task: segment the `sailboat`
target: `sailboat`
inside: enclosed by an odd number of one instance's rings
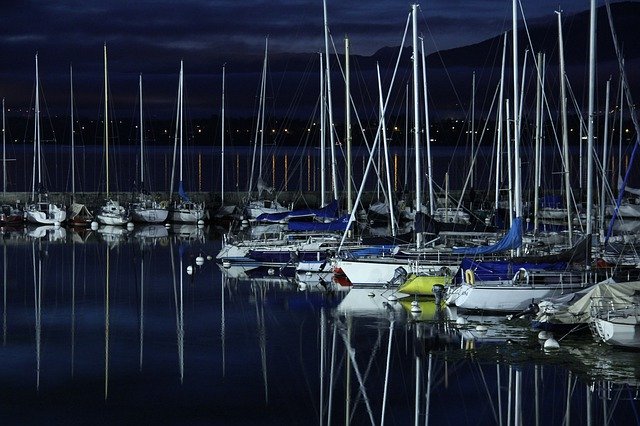
[[[66,220],[66,212],[64,206],[57,204],[48,201],[48,195],[42,183],[42,162],[40,116],[38,59],[38,55],[36,52],[35,59],[35,77],[36,81],[35,98],[35,116],[34,159],[34,176],[32,188],[32,201],[25,206],[24,214],[27,221],[34,223],[45,225],[58,225]],[[35,196],[36,190],[36,169],[37,171],[37,201]]]
[[[97,219],[100,224],[111,226],[119,226],[126,225],[130,219],[130,213],[116,200],[109,199],[109,150],[108,117],[108,89],[107,66],[107,49],[105,43],[104,48],[104,105],[105,109],[104,122],[104,148],[106,167],[106,196],[107,200],[97,213]]]
[[[234,205],[225,205],[225,198],[224,200],[225,192],[225,138],[225,87],[226,65],[223,65],[222,74],[222,95],[221,118],[221,193],[221,205],[215,214],[215,218],[220,219],[237,217],[238,208]]]
[[[137,222],[150,223],[163,223],[167,218],[169,213],[165,202],[159,202],[153,199],[146,190],[144,183],[144,135],[143,124],[142,101],[142,76],[140,73],[139,80],[140,114],[140,191],[138,195],[137,201],[130,204],[130,208],[133,220]]]
[[[191,201],[184,189],[183,178],[183,139],[184,135],[183,124],[183,61],[181,61],[180,66],[178,96],[176,137],[175,144],[179,144],[179,184],[178,193],[179,197],[174,201],[169,209],[169,220],[174,222],[191,223],[201,222],[204,218],[204,207],[203,203],[195,203]]]
[[[14,225],[21,224],[24,220],[24,214],[23,209],[17,201],[15,205],[7,204],[4,203],[0,205],[0,225]],[[3,97],[2,102],[2,144],[3,184],[3,196],[6,197],[7,179],[7,170],[6,163],[7,165],[6,152],[6,131],[5,108],[5,101]]]
[[[77,202],[75,196],[75,138],[74,115],[73,81],[73,71],[71,66],[70,69],[70,99],[71,147],[71,178],[72,186],[71,205],[68,212],[68,221],[71,226],[89,226],[93,220],[93,216],[85,205]]]
[[[250,219],[254,219],[263,214],[272,214],[285,212],[289,210],[278,202],[277,199],[272,200],[263,198],[262,195],[264,191],[271,194],[275,188],[267,186],[262,178],[262,159],[264,140],[264,132],[266,83],[268,38],[265,42],[265,51],[261,82],[260,99],[260,103],[256,125],[256,130],[254,144],[251,172],[251,176],[248,190],[250,194],[253,189],[253,175],[256,158],[256,149],[258,142],[258,133],[260,136],[259,169],[256,183],[257,195],[257,199],[249,200],[245,207],[245,215]]]

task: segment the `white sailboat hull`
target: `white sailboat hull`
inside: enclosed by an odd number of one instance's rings
[[[171,209],[169,212],[169,220],[174,222],[191,223],[195,223],[199,221],[204,219],[204,209],[182,209],[178,208],[176,209]]]
[[[286,212],[291,210],[281,205],[276,201],[264,200],[260,200],[258,201],[251,201],[247,206],[245,210],[247,214],[249,219],[254,219],[263,214],[273,214]]]
[[[114,226],[125,226],[128,222],[128,218],[120,215],[112,214],[98,214],[97,217],[98,222],[103,225]]]
[[[387,283],[393,279],[395,271],[398,267],[403,267],[410,274],[431,274],[440,273],[441,269],[447,267],[454,275],[460,264],[431,263],[410,261],[404,259],[400,260],[390,258],[388,259],[375,259],[347,260],[339,259],[334,262],[334,268],[340,268],[353,284],[354,286],[361,285],[382,285]]]
[[[523,310],[533,303],[544,299],[578,290],[583,287],[573,287],[553,285],[535,287],[528,285],[514,285],[512,281],[506,280],[488,284],[462,284],[454,288],[450,288],[445,301],[449,305],[456,306],[461,309],[503,312],[514,312]]]
[[[43,225],[55,225],[56,223],[60,224],[66,220],[66,211],[51,203],[46,209],[34,207],[32,206],[25,211],[25,217],[28,222]]]
[[[119,202],[111,200],[108,200],[96,216],[98,222],[103,225],[112,226],[121,226],[126,225],[130,221],[130,217],[125,208],[119,204]]]
[[[617,318],[615,322],[607,320],[603,318],[594,318],[594,327],[602,341],[610,345],[619,346],[630,348],[640,348],[640,324],[637,317],[632,316],[625,318]]]
[[[134,208],[132,215],[133,220],[137,222],[148,223],[161,223],[167,220],[169,212],[166,208],[150,208],[140,207],[138,208]]]

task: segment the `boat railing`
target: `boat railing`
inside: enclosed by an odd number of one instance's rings
[[[609,321],[616,319],[622,319],[631,317],[635,317],[636,323],[640,317],[640,298],[635,302],[624,301],[620,302],[615,300],[611,297],[594,297],[591,301],[591,317],[603,319]]]

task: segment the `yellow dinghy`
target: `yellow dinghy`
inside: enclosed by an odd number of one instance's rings
[[[405,294],[421,296],[434,296],[433,289],[434,285],[447,286],[452,283],[452,277],[444,275],[420,275],[410,274],[406,281],[398,287],[397,291]]]

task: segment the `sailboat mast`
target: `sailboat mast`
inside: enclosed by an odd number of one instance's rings
[[[325,178],[326,170],[326,139],[325,135],[326,131],[326,124],[325,109],[326,105],[325,96],[324,66],[323,61],[323,55],[321,51],[319,54],[320,60],[320,185],[321,199],[320,203],[323,207],[326,203],[326,176]]]
[[[515,217],[522,217],[522,206],[520,170],[520,120],[519,109],[520,105],[519,96],[519,86],[518,75],[519,71],[518,60],[518,37],[517,10],[518,0],[512,0],[513,49],[513,77],[514,91],[513,95],[514,131],[514,159],[516,166],[514,169],[514,185]]]
[[[590,33],[589,56],[589,114],[587,144],[587,199],[586,214],[587,220],[586,229],[587,239],[592,233],[592,229],[593,225],[592,221],[593,199],[593,153],[594,136],[595,106],[595,50],[596,42],[595,38],[596,30],[596,13],[595,0],[591,0],[590,17]]]
[[[75,202],[75,141],[74,118],[74,107],[73,84],[73,69],[71,64],[70,66],[70,108],[71,130],[71,153],[72,151],[71,160],[71,172],[72,194],[72,202]]]
[[[385,155],[385,165],[387,189],[387,198],[390,214],[391,232],[392,236],[396,236],[396,222],[392,199],[392,192],[391,177],[389,167],[389,156],[387,142],[386,126],[383,97],[379,65],[376,63],[378,82],[381,127],[384,153]]]
[[[6,189],[7,185],[6,183],[7,179],[6,166],[6,130],[5,123],[6,125],[5,118],[5,99],[3,96],[2,103],[2,147],[3,169],[3,195],[7,194],[6,193]]]
[[[40,193],[42,184],[41,175],[41,138],[40,115],[39,88],[39,81],[38,60],[38,56],[37,52],[35,58],[36,86],[35,109],[36,142],[37,156],[38,189],[38,197],[40,202]]]
[[[426,57],[424,47],[424,38],[421,36],[421,49],[423,90],[425,114],[425,134],[427,153],[427,171],[428,177],[429,199],[429,211],[431,216],[433,216],[435,211],[435,200],[433,186],[433,175],[430,136],[430,125],[428,109],[427,84],[426,75]]]
[[[604,232],[605,226],[604,216],[605,212],[606,189],[609,148],[609,122],[610,94],[611,76],[606,84],[605,113],[603,138],[602,142],[603,150],[603,155],[601,163],[602,165],[601,188],[600,203],[599,215],[600,221],[600,228],[601,232]]]
[[[184,135],[183,130],[183,62],[181,59],[179,82],[179,177],[181,185],[183,181],[183,139]]]
[[[139,112],[140,134],[140,191],[144,191],[144,166],[143,143],[144,135],[143,124],[142,95],[143,95],[142,86],[142,75],[140,72],[139,79],[139,93],[140,105]]]
[[[263,71],[261,84],[260,107],[261,114],[260,117],[260,146],[259,169],[259,181],[263,180],[262,179],[263,150],[264,140],[264,124],[265,120],[264,116],[265,112],[266,94],[266,78],[268,58],[267,56],[268,48],[268,37],[265,41],[265,53],[263,65]]]
[[[328,129],[330,137],[331,159],[332,185],[333,189],[334,199],[338,200],[337,185],[336,163],[335,146],[335,138],[333,130],[332,92],[331,91],[330,65],[329,44],[329,33],[327,15],[326,0],[323,0],[324,30],[325,49],[326,77],[328,121],[329,124]]]
[[[538,229],[539,193],[540,185],[541,163],[541,157],[540,153],[542,138],[542,96],[543,92],[542,71],[544,65],[542,57],[542,52],[538,52],[537,57],[537,65],[536,69],[537,73],[536,100],[536,115],[535,138],[535,148],[534,199],[534,233],[537,233]]]
[[[173,195],[173,190],[175,178],[176,149],[177,149],[179,135],[178,134],[180,129],[178,124],[180,117],[180,103],[181,95],[180,76],[179,81],[177,97],[176,114],[176,125],[174,135],[174,141],[172,161],[171,176],[169,187],[169,198],[171,199]]]
[[[107,67],[107,53],[106,42],[104,45],[104,106],[105,110],[104,119],[104,141],[105,153],[106,175],[106,197],[109,198],[109,147],[108,124],[108,90]]]
[[[565,202],[567,210],[568,232],[569,241],[572,241],[571,189],[570,184],[570,165],[569,158],[568,135],[567,105],[566,90],[566,84],[563,35],[561,19],[562,11],[557,11],[558,20],[559,42],[560,82],[561,119],[562,123],[563,158],[564,172]]]
[[[474,186],[474,174],[475,169],[474,165],[475,149],[475,103],[476,81],[476,74],[473,70],[472,77],[471,116],[471,124],[470,128],[471,132],[471,158],[470,165],[471,169],[470,178],[470,186],[473,190]]]
[[[223,64],[222,71],[222,85],[221,118],[221,178],[221,204],[224,205],[224,197],[225,189],[224,185],[225,181],[225,174],[224,176],[225,165],[224,161],[225,157],[224,153],[225,147],[225,74],[226,64]]]
[[[513,170],[514,166],[514,163],[512,159],[511,134],[511,125],[509,103],[509,99],[505,99],[506,123],[507,152],[507,163],[508,185],[509,220],[510,226],[512,225],[514,216],[514,196],[513,191],[514,181],[514,174]]]
[[[417,19],[417,4],[412,4],[412,43],[413,53],[413,80],[414,124],[415,161],[415,192],[416,212],[420,212],[422,203],[421,194],[421,169],[420,146],[419,123],[419,118],[418,99],[419,95],[418,84],[418,54]],[[416,233],[416,242],[419,247],[421,244],[421,233]]]
[[[345,122],[346,132],[347,159],[346,160],[347,165],[346,169],[347,173],[346,183],[347,187],[347,212],[350,214],[353,208],[351,175],[352,173],[352,157],[351,146],[352,142],[351,127],[351,107],[350,84],[350,63],[349,59],[350,55],[350,46],[349,39],[346,35],[344,40],[345,46],[345,112],[346,118]]]
[[[504,80],[506,57],[507,34],[505,31],[503,38],[503,47],[501,69],[500,85],[497,123],[497,147],[496,149],[495,194],[494,208],[497,213],[499,206],[499,200],[500,182],[502,163],[502,155],[503,143],[502,145],[504,128],[503,127],[503,111],[504,89]]]

